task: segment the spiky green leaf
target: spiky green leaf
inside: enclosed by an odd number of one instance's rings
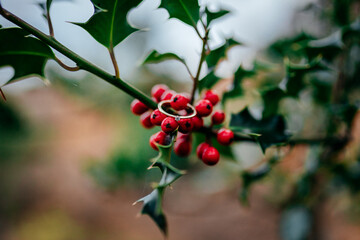
[[[25,78],[34,75],[41,77],[44,77],[44,68],[46,63],[48,59],[52,59],[55,57],[54,54],[50,48],[42,42],[36,38],[32,37],[25,31],[19,28],[5,28],[0,30],[0,67],[7,66],[11,66],[14,70],[14,75],[5,85],[17,80]]]
[[[170,18],[176,18],[185,23],[196,28],[196,24],[198,21],[200,17],[200,15],[199,11],[200,7],[198,3],[198,0],[161,0],[160,8],[164,8],[169,12]]]
[[[94,14],[86,23],[73,23],[83,28],[96,40],[103,45],[108,48],[114,47],[136,30],[127,22],[127,15],[130,10],[138,5],[142,0],[108,0],[104,1],[100,0],[90,0],[93,4],[95,9]]]
[[[206,58],[206,62],[208,66],[210,69],[216,66],[220,60],[226,57],[226,54],[229,49],[235,46],[240,45],[241,45],[241,43],[231,38],[225,41],[224,45],[221,46],[216,49],[211,51],[210,53]]]
[[[143,64],[147,64],[158,63],[168,60],[175,60],[179,61],[183,63],[185,62],[184,59],[180,58],[180,57],[173,53],[164,53],[162,54],[158,52],[155,50],[153,50],[146,58],[143,63]]]
[[[203,89],[211,89],[220,79],[220,78],[216,76],[213,70],[212,70],[203,78],[199,81],[199,89],[200,93]]]
[[[258,143],[264,153],[265,153],[266,149],[271,146],[283,144],[287,142],[290,136],[290,135],[286,133],[286,124],[285,120],[281,115],[277,115],[259,120],[255,119],[249,112],[248,108],[246,108],[237,114],[232,114],[230,123],[230,127],[233,131],[247,134],[255,139]]]
[[[220,10],[216,12],[211,12],[206,6],[205,11],[207,19],[207,23],[210,24],[213,20],[218,19],[228,14],[229,13],[231,12],[227,10]]]
[[[167,227],[166,218],[163,212],[162,206],[162,202],[165,190],[170,185],[184,174],[184,172],[174,167],[170,164],[170,160],[172,148],[172,143],[165,146],[161,145],[157,145],[159,149],[159,154],[156,158],[152,159],[153,164],[151,165],[151,169],[156,167],[160,169],[162,173],[162,176],[160,182],[154,186],[154,190],[150,194],[143,198],[138,200],[137,202],[143,202],[142,214],[146,214],[150,216],[160,229],[166,236],[167,232]]]

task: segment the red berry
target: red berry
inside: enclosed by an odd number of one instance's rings
[[[170,133],[174,131],[175,131],[178,126],[178,124],[176,120],[174,118],[170,117],[166,117],[162,122],[161,125],[161,129],[166,133]]]
[[[219,101],[219,97],[214,91],[210,90],[209,90],[207,91],[206,91],[204,99],[205,99],[209,100],[212,104],[214,107]]]
[[[154,127],[153,123],[151,121],[151,114],[150,112],[147,112],[143,113],[140,117],[140,121],[144,128],[150,129],[150,128]]]
[[[217,134],[217,141],[222,145],[229,145],[233,142],[234,138],[234,134],[231,130],[222,128],[224,129],[220,129]]]
[[[162,122],[166,117],[166,115],[160,112],[161,111],[157,109],[152,112],[151,117],[150,119],[152,124],[155,125],[160,126]]]
[[[167,90],[168,90],[168,86],[167,86],[163,84],[156,84],[158,85],[154,85],[151,90],[151,94],[155,99],[156,97],[157,102],[160,102],[161,101],[161,97],[163,93]]]
[[[177,94],[176,93],[176,92],[172,90],[167,90],[162,94],[161,98],[162,102],[164,100],[171,100],[172,96]]]
[[[157,148],[156,143],[162,145],[166,144],[165,143],[165,140],[167,136],[167,134],[161,131],[159,132],[158,132],[154,134],[150,137],[149,143],[151,147],[155,150],[158,150],[158,146]]]
[[[207,165],[212,166],[218,163],[219,159],[220,159],[220,155],[217,149],[213,147],[209,147],[205,149],[202,156],[202,161]]]
[[[187,140],[179,138],[174,144],[174,151],[176,155],[183,157],[189,156],[191,152],[192,148],[191,142]]]
[[[212,122],[215,126],[216,125],[223,123],[223,122],[225,119],[225,113],[223,111],[219,110],[215,112],[214,112],[212,116]]]
[[[180,139],[188,141],[191,141],[192,139],[192,138],[191,134],[184,134],[180,132],[177,134],[177,140]]]
[[[149,108],[143,103],[137,99],[136,99],[132,101],[131,106],[131,111],[136,115],[140,115],[147,111]]]
[[[191,119],[180,119],[178,122],[179,126],[179,130],[178,131],[182,133],[190,133],[188,132],[192,131],[193,126],[192,121]]]
[[[195,107],[195,108],[197,112],[198,116],[204,117],[209,116],[213,109],[213,105],[212,104],[209,100],[203,99],[204,100],[200,100]]]
[[[198,130],[202,128],[204,124],[204,122],[202,118],[198,116],[196,116],[192,118],[193,130],[194,131]]]
[[[204,142],[200,144],[199,144],[196,150],[197,155],[199,159],[202,159],[202,156],[205,150],[209,147],[211,146],[207,143],[205,142]]]
[[[186,108],[188,103],[189,103],[189,99],[183,95],[181,94],[177,94],[173,96],[172,96],[170,104],[173,109],[177,110],[181,110]]]

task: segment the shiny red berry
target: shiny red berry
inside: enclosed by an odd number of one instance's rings
[[[217,111],[215,111],[212,116],[212,124],[217,125],[223,123],[225,119],[225,113],[223,111],[219,110]]]
[[[200,100],[196,105],[195,108],[197,112],[198,116],[205,117],[211,114],[212,110],[213,110],[213,106],[211,102],[209,100],[203,99],[204,100]]]
[[[143,112],[145,113],[141,114],[140,119],[141,126],[142,124],[144,128],[149,128],[147,129],[154,127],[154,124],[152,124],[150,119],[151,113],[152,112]]]
[[[155,150],[158,150],[158,146],[157,148],[156,143],[162,145],[164,145],[166,140],[167,134],[162,131],[158,132],[154,134],[150,137],[149,143],[151,147]]]
[[[222,128],[224,129],[220,129],[217,134],[217,141],[222,145],[229,145],[233,142],[234,138],[234,134],[231,130]]]
[[[144,128],[150,129],[150,128],[154,127],[153,123],[151,121],[151,112],[147,112],[143,113],[140,117],[140,121]]]
[[[166,133],[170,133],[176,130],[178,126],[178,124],[176,120],[174,118],[170,117],[166,117],[162,122],[161,125],[161,129]]]
[[[202,155],[202,161],[207,165],[212,166],[218,163],[220,158],[220,155],[217,149],[213,147],[209,147],[205,149]]]
[[[157,109],[152,112],[151,117],[150,119],[153,125],[160,126],[162,122],[166,117],[166,115],[160,112],[161,111]]]
[[[131,111],[136,115],[140,115],[147,111],[149,108],[143,103],[137,99],[136,99],[132,101],[131,106]]]
[[[197,155],[199,159],[202,159],[202,156],[205,150],[209,147],[211,146],[207,143],[205,142],[204,142],[200,144],[199,144],[196,150]]]
[[[180,119],[178,122],[179,126],[179,130],[178,131],[182,133],[190,133],[188,132],[192,131],[193,127],[192,120],[190,119]]]
[[[162,94],[161,98],[162,102],[164,100],[171,100],[172,96],[177,94],[176,93],[176,92],[172,90],[167,90]]]
[[[167,86],[163,84],[156,84],[158,85],[154,85],[151,90],[151,94],[155,99],[156,97],[157,102],[160,102],[161,101],[161,97],[163,93],[167,90],[168,90],[168,86]]]
[[[192,118],[193,130],[194,131],[196,131],[202,128],[204,124],[204,122],[202,118],[198,116],[196,116]]]
[[[212,104],[214,106],[218,103],[220,99],[219,100],[219,96],[214,92],[215,91],[209,90],[207,91],[206,91],[204,99],[205,99],[209,100]]]
[[[172,108],[178,111],[186,108],[188,103],[189,103],[189,99],[183,95],[181,94],[175,94],[177,95],[172,96],[170,104]]]
[[[174,144],[174,151],[176,155],[183,157],[189,156],[191,152],[192,148],[191,142],[185,139],[179,138]]]
[[[177,140],[180,139],[188,141],[191,141],[192,139],[192,135],[190,134],[184,134],[180,132],[177,134]]]

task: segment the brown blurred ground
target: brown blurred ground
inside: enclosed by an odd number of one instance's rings
[[[16,102],[36,126],[43,128],[45,137],[32,143],[35,153],[28,157],[36,159],[22,169],[19,190],[29,195],[29,206],[22,212],[21,216],[8,230],[4,240],[137,240],[163,239],[160,232],[147,216],[137,217],[142,204],[132,206],[133,202],[148,193],[149,188],[139,189],[124,188],[114,193],[105,192],[95,185],[90,176],[85,173],[84,168],[90,158],[105,159],[113,147],[113,143],[116,136],[113,130],[115,122],[110,118],[93,109],[82,101],[71,98],[62,92],[51,88],[44,88],[26,93],[16,98]],[[258,184],[251,193],[251,207],[242,207],[237,199],[239,185],[220,192],[212,193],[201,191],[192,186],[193,181],[190,176],[185,176],[167,193],[164,206],[169,222],[170,240],[219,240],[235,240],[249,239],[266,240],[279,239],[278,228],[279,214],[278,209],[264,199],[267,188]],[[360,227],[349,223],[342,212],[333,210],[333,203],[329,202],[321,209],[323,237],[329,240],[357,240],[360,235]],[[301,155],[305,150],[297,147],[294,151]],[[144,186],[149,186],[150,182],[144,182]]]

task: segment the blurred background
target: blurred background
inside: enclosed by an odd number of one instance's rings
[[[157,181],[160,176],[156,170],[148,171],[149,160],[158,154],[149,147],[148,139],[158,129],[146,130],[140,127],[138,118],[129,111],[132,98],[84,71],[66,72],[51,60],[46,67],[46,81],[36,78],[27,79],[2,88],[8,101],[0,100],[0,240],[140,240],[162,239],[161,233],[147,216],[139,217],[140,205],[131,206],[134,201],[151,192],[151,183]],[[188,171],[186,175],[176,182],[165,196],[164,209],[169,221],[170,239],[222,239],[226,240],[243,239],[281,239],[282,199],[289,195],[289,187],[301,170],[306,157],[311,151],[304,145],[281,149],[284,159],[269,177],[252,188],[248,206],[240,205],[238,196],[241,185],[239,177],[241,170],[260,165],[264,157],[259,147],[253,144],[237,143],[215,168],[206,167],[193,155],[186,159],[173,156],[174,165]],[[229,80],[240,64],[251,69],[254,60],[268,61],[278,67],[283,59],[269,57],[267,49],[279,40],[293,37],[305,32],[316,37],[325,37],[335,30],[326,14],[334,8],[333,1],[317,0],[205,0],[199,2],[212,10],[229,9],[231,13],[211,25],[210,45],[213,49],[223,44],[226,38],[233,38],[244,45],[232,48],[215,73],[223,79],[216,87],[220,92],[229,85]],[[190,92],[192,84],[184,66],[174,61],[143,67],[140,62],[154,49],[160,52],[173,52],[184,58],[192,72],[196,71],[201,49],[201,42],[192,28],[174,19],[169,19],[166,10],[158,8],[160,0],[145,0],[128,14],[128,20],[134,26],[140,29],[115,48],[121,77],[147,93],[156,83],[165,83],[178,92]],[[93,6],[89,0],[54,0],[51,12],[56,38],[67,47],[109,72],[114,72],[106,49],[91,38],[89,34],[70,22],[85,22],[93,13]],[[316,220],[322,239],[360,239],[360,198],[342,192],[321,205]],[[308,129],[321,129],[321,119],[325,117],[308,100],[305,94],[302,99],[284,104],[284,109],[295,117],[289,119],[289,128],[294,134],[305,133],[309,136],[316,136],[318,131]],[[41,30],[47,32],[47,25],[37,0],[2,0],[3,7],[16,14]],[[247,98],[232,104],[228,113],[237,112],[250,103],[254,114],[259,106],[258,95],[250,93]],[[298,224],[300,230],[308,219],[301,210],[294,207],[291,219]],[[0,85],[12,77],[13,69],[6,67],[0,69]],[[353,151],[359,147],[360,122],[355,120]],[[0,24],[4,27],[14,26],[0,17]],[[59,58],[69,65],[74,64],[60,54],[56,53]],[[261,77],[254,79],[249,89],[262,81]],[[284,70],[280,67],[274,78],[282,75]],[[317,113],[317,119],[307,119]],[[203,68],[202,76],[206,76],[206,68]]]

